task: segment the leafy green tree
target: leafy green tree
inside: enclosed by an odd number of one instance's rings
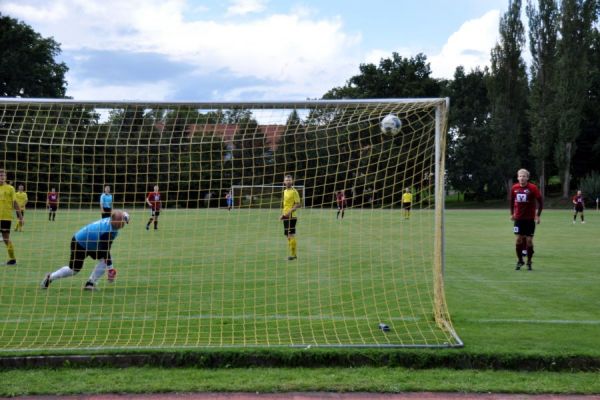
[[[560,34],[561,38],[558,44],[557,108],[560,112],[558,120],[558,139],[554,154],[556,163],[560,172],[563,198],[568,198],[570,189],[572,157],[576,149],[576,142],[582,131],[583,112],[589,88],[589,65],[588,52],[591,45],[593,24],[597,18],[597,5],[596,0],[565,0],[561,1]]]
[[[503,185],[498,180],[492,155],[493,151],[490,124],[491,107],[487,92],[487,81],[489,74],[487,70],[476,69],[466,74],[463,66],[458,66],[455,72],[454,79],[449,82],[447,93],[451,100],[449,119],[449,142],[447,167],[449,180],[452,187],[460,191],[473,193],[477,199],[483,200],[487,197],[492,197],[498,194],[490,191]]]
[[[491,74],[488,85],[492,112],[491,124],[492,128],[492,156],[497,168],[497,173],[503,180],[507,194],[512,184],[512,179],[517,169],[521,166],[528,166],[524,161],[528,159],[526,113],[527,107],[528,85],[525,64],[521,55],[525,40],[524,26],[521,20],[521,0],[514,0],[509,3],[509,8],[500,21],[500,41],[491,51]]]
[[[530,104],[529,120],[531,127],[531,152],[536,161],[536,167],[541,192],[544,197],[547,177],[547,163],[551,161],[550,156],[556,140],[557,111],[555,107],[556,95],[556,79],[557,45],[559,22],[559,13],[558,6],[555,0],[538,0],[538,8],[529,0],[526,10],[529,21],[529,42],[532,59],[531,70],[531,91],[529,100]]]
[[[439,97],[441,86],[439,81],[431,77],[431,70],[425,54],[419,54],[415,57],[405,58],[394,52],[391,58],[381,59],[378,66],[371,63],[359,65],[360,74],[350,78],[344,86],[331,89],[322,98],[327,99],[349,99],[372,98],[405,98],[428,97]]]
[[[28,25],[10,17],[0,14],[0,97],[34,97],[57,98],[65,97],[66,89],[65,73],[68,69],[65,63],[58,63],[55,59],[61,52],[59,44],[51,38],[44,38]]]

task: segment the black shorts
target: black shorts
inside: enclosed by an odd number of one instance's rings
[[[102,217],[103,218],[107,218],[111,216],[112,210],[111,208],[103,208]]]
[[[576,204],[574,208],[575,212],[579,212],[583,213],[584,211],[584,209],[583,204]]]
[[[49,205],[49,211],[54,212],[58,211],[57,210],[57,205]]]
[[[405,210],[410,210],[411,208],[411,203],[409,202],[404,202],[403,201],[402,206]]]
[[[3,232],[10,232],[12,221],[10,220],[1,220],[0,223],[0,231]]]
[[[71,253],[69,263],[69,268],[77,272],[81,270],[83,266],[85,258],[89,256],[90,257],[95,260],[101,258],[106,257],[105,252],[89,251],[82,247],[77,241],[75,237],[73,237],[71,243]]]
[[[528,236],[533,237],[534,235],[536,224],[535,220],[516,220],[514,223],[514,233],[517,235]]]
[[[297,218],[291,218],[289,219],[285,219],[282,221],[284,226],[284,236],[292,235],[296,235],[296,230]]]

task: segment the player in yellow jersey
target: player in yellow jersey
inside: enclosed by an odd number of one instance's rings
[[[402,205],[404,209],[404,218],[407,219],[410,217],[410,213],[412,202],[412,197],[413,199],[412,193],[411,193],[409,188],[407,188],[403,194],[402,197]]]
[[[296,210],[301,207],[301,200],[298,191],[293,186],[293,177],[290,175],[286,175],[284,179],[284,184],[285,188],[283,193],[282,214],[280,218],[283,222],[284,228],[284,234],[288,240],[288,245],[290,253],[287,260],[293,260],[297,259],[296,227],[297,221]]]
[[[19,186],[18,184],[18,190],[15,195],[17,203],[19,206],[21,213],[22,216],[24,217],[26,205],[28,201],[28,197],[26,192],[24,191],[24,187],[21,183]],[[16,231],[21,231],[22,233],[23,227],[20,220],[17,220],[17,224],[15,230]]]
[[[6,245],[9,258],[5,265],[16,265],[16,259],[14,250],[14,246],[10,239],[11,226],[12,220],[12,213],[13,209],[17,212],[17,216],[22,227],[24,223],[19,206],[16,200],[16,195],[14,187],[6,183],[6,173],[4,169],[0,169],[0,229],[4,243]]]

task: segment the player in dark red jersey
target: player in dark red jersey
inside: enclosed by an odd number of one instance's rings
[[[58,207],[59,201],[59,196],[58,192],[56,192],[55,188],[51,188],[51,193],[50,191],[47,195],[47,206],[49,213],[49,221],[55,221],[55,218]]]
[[[574,206],[574,210],[573,223],[574,225],[576,222],[577,214],[581,212],[581,223],[583,224],[585,223],[584,216],[584,198],[581,190],[578,190],[576,195],[572,197],[572,202]]]
[[[341,212],[341,218],[343,219],[344,217],[346,205],[346,200],[345,196],[344,191],[338,191],[336,194],[337,210],[338,208],[336,219],[338,219]]]
[[[511,218],[514,222],[514,232],[517,236],[516,243],[516,251],[518,259],[516,266],[516,270],[520,270],[524,264],[522,256],[527,255],[527,264],[528,270],[532,270],[532,258],[534,253],[533,238],[535,230],[535,225],[540,223],[540,217],[543,207],[543,199],[536,185],[529,183],[529,170],[521,169],[517,172],[518,182],[511,188],[511,200],[510,204]],[[536,210],[536,201],[537,203],[537,213]]]
[[[158,224],[158,218],[160,214],[161,206],[161,196],[158,185],[155,185],[153,189],[154,191],[147,194],[146,203],[150,206],[151,210],[151,216],[146,226],[146,230],[149,230],[150,224],[154,221],[154,230],[157,230]]]

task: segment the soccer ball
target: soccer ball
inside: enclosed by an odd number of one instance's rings
[[[380,126],[382,133],[391,135],[395,135],[399,133],[401,129],[402,125],[401,121],[395,114],[389,114],[383,118],[380,124]]]

